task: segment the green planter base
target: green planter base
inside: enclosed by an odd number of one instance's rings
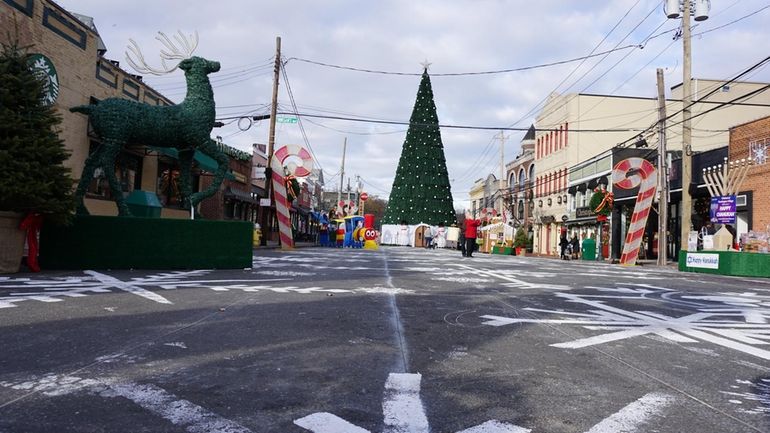
[[[60,227],[45,225],[41,232],[40,264],[43,269],[242,269],[252,267],[252,240],[253,224],[242,221],[219,221],[168,219],[129,217],[77,216],[71,226]]]
[[[505,247],[493,246],[491,252],[492,254],[507,255],[512,255],[513,253],[513,248],[511,247]]]
[[[694,252],[680,251],[678,265],[680,271],[701,273],[753,277],[765,277],[770,278],[770,254],[729,251],[700,251]]]

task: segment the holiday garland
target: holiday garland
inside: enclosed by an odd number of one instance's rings
[[[285,182],[287,191],[287,199],[291,202],[295,200],[299,194],[300,188],[298,181],[294,175],[288,175],[284,178]]]
[[[611,214],[613,205],[614,197],[613,193],[596,187],[589,203],[590,208],[596,215],[608,216]]]

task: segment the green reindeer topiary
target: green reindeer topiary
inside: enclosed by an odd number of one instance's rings
[[[72,107],[70,111],[88,114],[94,132],[101,140],[101,144],[87,159],[75,194],[78,214],[89,214],[82,200],[97,167],[103,168],[121,216],[131,216],[120,188],[114,169],[116,157],[125,146],[133,144],[160,147],[177,148],[179,157],[181,190],[186,207],[194,207],[204,199],[216,193],[224,178],[228,167],[228,158],[209,136],[215,124],[215,104],[208,74],[219,71],[220,63],[191,55],[198,43],[197,32],[192,40],[188,40],[181,32],[174,37],[182,48],[178,49],[162,31],[157,38],[172,52],[160,51],[164,69],[158,70],[147,65],[137,44],[132,40],[133,47],[128,48],[139,59],[135,62],[127,52],[127,59],[133,68],[140,72],[159,75],[171,72],[178,67],[184,71],[187,85],[187,93],[183,103],[171,106],[156,106],[119,98],[108,98],[96,104]],[[211,184],[206,190],[192,194],[191,169],[195,149],[217,161],[218,166]],[[165,60],[182,60],[170,70],[166,65]]]

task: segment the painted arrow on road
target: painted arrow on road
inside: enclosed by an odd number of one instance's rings
[[[420,396],[421,374],[397,373],[391,373],[385,384],[385,397],[383,402],[384,428],[383,433],[427,433],[431,431]],[[328,412],[315,413],[294,421],[295,424],[314,433],[371,433],[370,431],[350,423]],[[532,430],[495,420],[491,420],[477,426],[463,430],[457,433],[528,433]]]
[[[385,398],[383,402],[384,428],[383,433],[427,433],[431,431],[420,396],[421,374],[403,374],[391,373],[385,383]],[[676,401],[673,396],[660,393],[650,393],[629,404],[617,412],[606,418],[585,433],[599,433],[634,432],[651,417],[657,415],[662,409]],[[355,425],[333,414],[326,412],[318,412],[296,420],[293,423],[314,433],[371,433],[370,431]],[[491,420],[477,426],[457,432],[458,433],[531,433],[530,429],[495,420]]]

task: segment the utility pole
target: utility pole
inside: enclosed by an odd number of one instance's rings
[[[658,180],[659,184],[658,189],[659,196],[658,207],[658,250],[657,265],[662,266],[667,263],[667,242],[668,194],[667,171],[666,133],[666,116],[665,93],[663,69],[657,68],[657,75],[658,105],[659,116],[658,133],[659,144],[658,145]]]
[[[505,212],[504,205],[505,178],[505,173],[504,150],[505,141],[509,136],[504,135],[504,131],[501,130],[499,134],[500,144],[500,176],[499,180],[500,202],[499,215],[501,215]]]
[[[336,205],[338,205],[341,200],[341,195],[343,187],[344,177],[345,172],[344,171],[345,161],[346,147],[346,143],[347,139],[346,137],[344,138],[343,147],[342,161],[341,168],[340,179],[340,183],[337,196],[337,201]],[[341,211],[341,209],[337,210]]]
[[[691,8],[690,0],[683,0],[682,28],[683,46],[683,93],[682,97],[683,109],[682,160],[682,177],[681,224],[680,249],[687,249],[688,238],[692,223],[692,200],[689,189],[691,181],[692,171],[691,124],[691,40],[690,17]]]
[[[351,200],[351,192],[350,177],[348,177],[347,190],[347,199],[346,199],[349,203]]]
[[[265,169],[265,187],[266,195],[271,204],[268,206],[267,211],[262,211],[261,226],[262,234],[260,244],[264,247],[267,243],[267,235],[270,231],[272,224],[268,224],[271,218],[273,206],[272,193],[272,173],[271,164],[273,156],[275,143],[275,130],[277,110],[277,105],[279,78],[281,59],[281,38],[276,36],[276,50],[274,70],[273,90],[272,94],[267,156],[267,163]]]

